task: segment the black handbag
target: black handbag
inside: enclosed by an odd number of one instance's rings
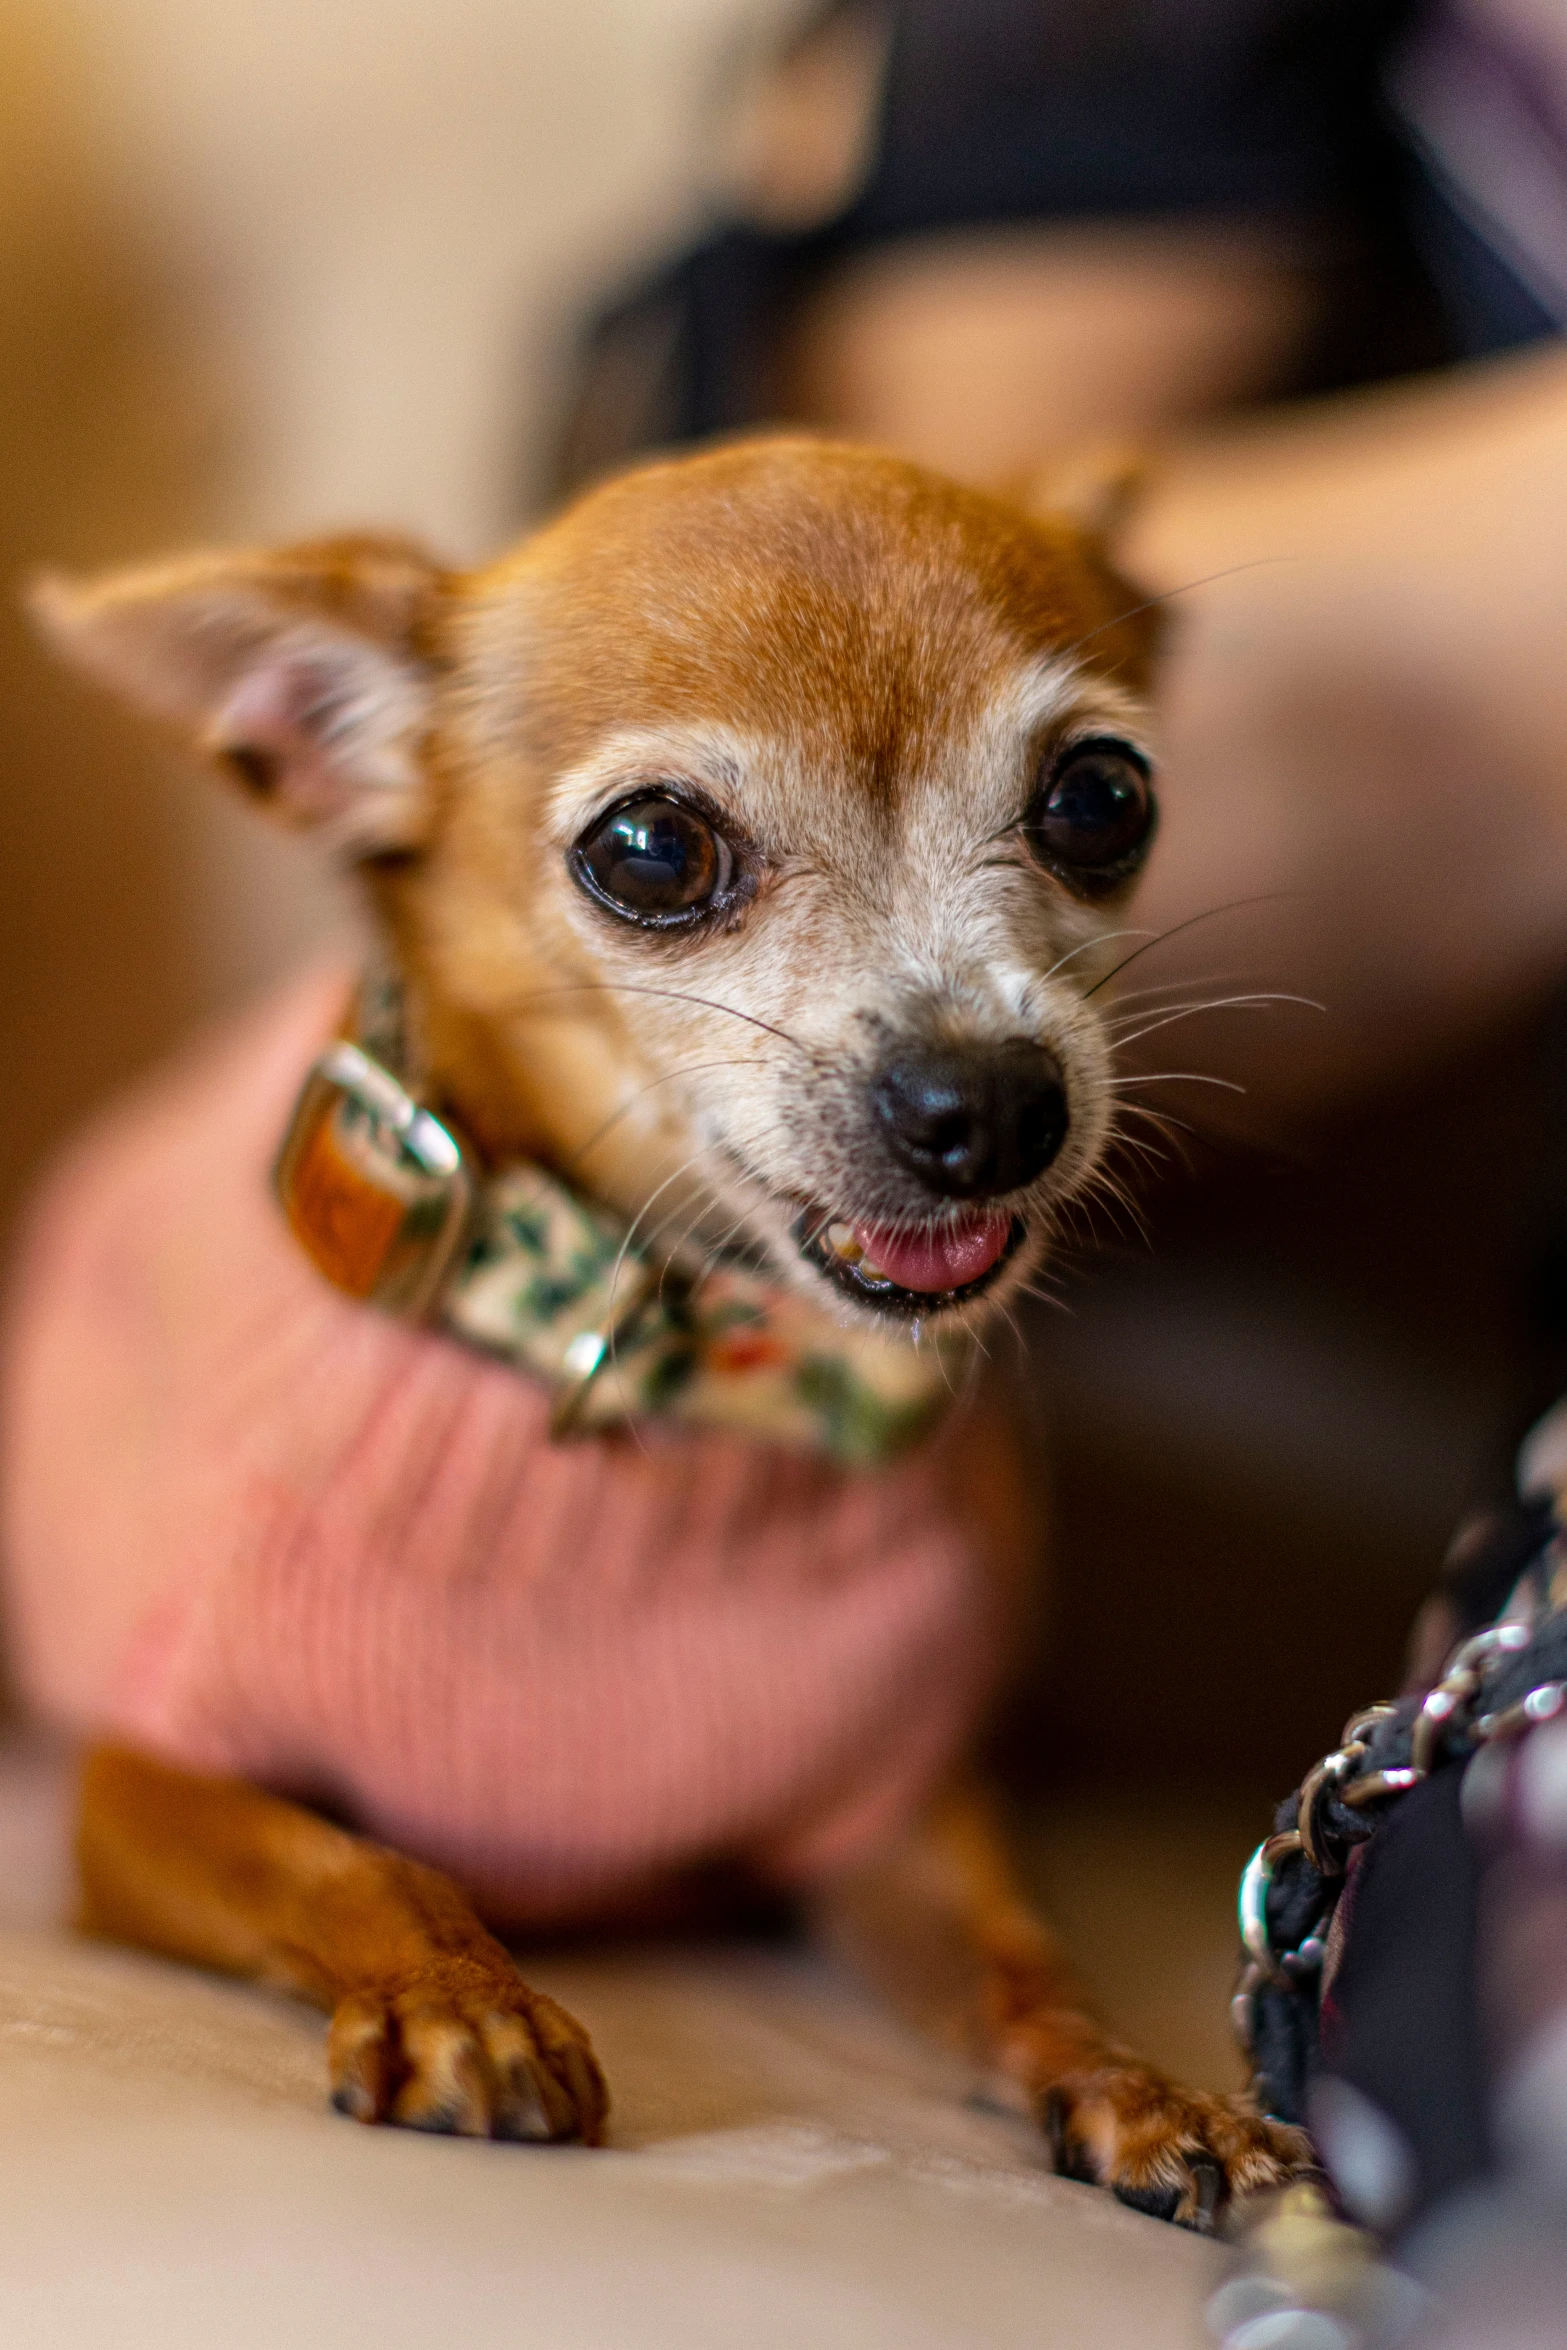
[[[1309,2130],[1324,2170],[1327,2194],[1297,2193],[1255,2230],[1251,2265],[1209,2305],[1212,2330],[1226,2344],[1291,2343],[1290,2323],[1335,2324],[1337,2343],[1567,2343],[1567,1545],[1556,1481],[1567,1462],[1567,1410],[1558,1409],[1523,1449],[1520,1501],[1465,1529],[1416,1631],[1417,1685],[1396,1699],[1365,1708],[1285,1803],[1243,1876],[1239,1912],[1246,1963],[1233,2008],[1262,2108]]]

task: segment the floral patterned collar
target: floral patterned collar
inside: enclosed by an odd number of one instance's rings
[[[924,1342],[841,1328],[804,1299],[748,1270],[721,1263],[694,1276],[648,1258],[623,1220],[533,1163],[483,1171],[453,1127],[423,1106],[398,1073],[406,1061],[400,990],[377,975],[361,989],[353,1039],[338,1039],[312,1065],[276,1162],[274,1182],[290,1228],[319,1270],[341,1290],[407,1319],[430,1323],[538,1378],[553,1394],[552,1433],[566,1438],[653,1419],[728,1431],[816,1451],[845,1466],[871,1466],[895,1457],[929,1430],[956,1389],[968,1353],[961,1339]]]

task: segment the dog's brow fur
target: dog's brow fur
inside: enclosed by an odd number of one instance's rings
[[[515,709],[506,713],[541,760],[558,767],[610,725],[720,720],[751,733],[791,735],[811,755],[830,756],[870,812],[888,808],[904,775],[920,768],[930,736],[973,722],[1019,663],[1102,629],[1094,648],[1099,667],[1142,681],[1147,633],[1114,617],[1132,599],[1070,526],[1033,520],[913,467],[808,443],[769,443],[639,473],[592,496],[478,585],[489,609],[520,591],[531,616],[533,650]]]

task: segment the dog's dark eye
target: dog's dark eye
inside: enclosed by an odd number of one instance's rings
[[[1025,836],[1038,860],[1081,888],[1106,888],[1129,876],[1152,838],[1157,813],[1146,760],[1132,746],[1110,737],[1072,744],[1046,771],[1024,823]]]
[[[579,878],[593,894],[617,911],[646,924],[667,925],[692,918],[726,894],[733,880],[734,858],[728,843],[704,817],[681,801],[662,795],[651,795],[612,810],[576,845],[572,859]]]

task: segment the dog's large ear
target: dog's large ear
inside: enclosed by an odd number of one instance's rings
[[[447,575],[415,544],[394,538],[350,536],[271,551],[203,554],[81,579],[48,574],[30,589],[29,606],[53,645],[100,682],[187,732],[284,823],[316,832],[330,849],[350,858],[418,847],[428,819],[421,751],[433,685],[433,618]]]

